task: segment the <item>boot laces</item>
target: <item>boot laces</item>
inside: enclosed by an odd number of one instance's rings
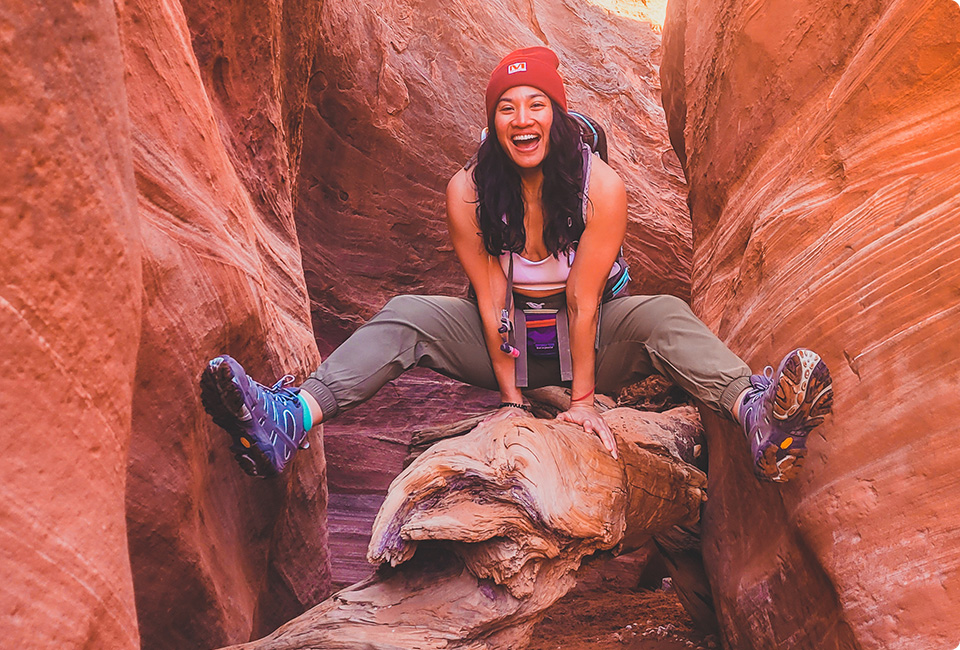
[[[287,388],[295,381],[295,377],[289,373],[281,377],[271,388],[253,381],[260,394],[261,398],[260,402],[264,404],[274,400],[285,402],[297,399],[295,389]]]
[[[763,394],[766,390],[772,384],[773,370],[772,366],[766,366],[764,370],[763,374],[755,374],[750,376],[751,390],[746,399],[754,399],[758,396]]]
[[[290,385],[294,382],[295,378],[292,374],[285,374],[274,384],[270,390],[276,392]]]

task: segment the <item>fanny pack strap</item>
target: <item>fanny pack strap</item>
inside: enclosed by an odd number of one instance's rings
[[[527,353],[527,341],[526,316],[523,310],[518,308],[515,312],[514,318],[515,322],[514,324],[516,335],[516,347],[519,352],[519,356],[515,360],[515,375],[518,388],[526,388],[528,384]]]
[[[573,376],[572,369],[572,357],[569,336],[569,326],[566,305],[564,304],[558,310],[556,316],[556,323],[558,346],[558,351],[561,379],[563,381],[572,381]]]
[[[507,294],[505,300],[505,307],[501,315],[501,334],[504,339],[504,345],[501,349],[515,357],[515,375],[518,388],[526,388],[529,384],[526,316],[522,308],[518,306],[511,320],[510,313],[514,305],[513,282],[513,256],[511,253],[507,275]],[[557,342],[561,381],[572,381],[572,357],[569,335],[569,323],[565,297],[561,293],[559,297],[547,297],[545,301],[554,303],[546,308],[556,310],[556,320]],[[608,280],[598,308],[598,323],[595,339],[595,349],[599,349],[601,320],[603,303],[614,298],[628,295],[626,288],[630,278],[627,265],[621,254],[617,261],[622,271]]]

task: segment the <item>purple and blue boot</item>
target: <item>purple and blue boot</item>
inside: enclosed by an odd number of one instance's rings
[[[210,360],[200,379],[202,404],[216,424],[228,432],[234,441],[230,448],[243,470],[249,475],[264,478],[274,477],[281,473],[297,449],[307,447],[303,400],[298,396],[299,388],[284,387],[294,379],[289,374],[269,388],[249,378],[240,364],[229,356],[223,355]]]
[[[832,410],[833,397],[832,382],[828,368],[819,355],[812,351],[801,348],[786,354],[775,374],[769,365],[763,375],[750,376],[751,385],[740,406],[739,417],[748,438],[753,457],[755,474],[762,480],[781,482],[789,481],[797,476],[806,454],[806,439],[811,430],[820,424]]]

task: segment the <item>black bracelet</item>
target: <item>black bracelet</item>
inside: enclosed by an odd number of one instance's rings
[[[498,409],[510,407],[511,408],[516,408],[524,410],[529,412],[530,410],[529,406],[521,403],[506,402],[502,402],[498,405]]]

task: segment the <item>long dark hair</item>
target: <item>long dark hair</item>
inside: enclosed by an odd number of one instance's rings
[[[577,122],[552,99],[553,120],[549,136],[549,151],[543,162],[542,204],[544,220],[543,239],[548,252],[554,256],[569,250],[582,234],[585,226],[582,214],[582,198],[583,176],[580,128]],[[525,247],[524,208],[520,175],[498,141],[493,115],[488,122],[489,135],[480,146],[473,175],[478,195],[477,215],[485,248],[490,255],[497,256],[506,251],[522,253]]]

